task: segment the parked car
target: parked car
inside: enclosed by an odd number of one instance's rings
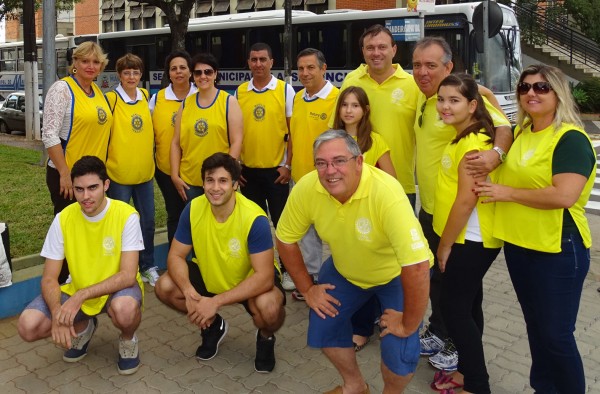
[[[25,131],[25,92],[15,92],[9,94],[6,98],[6,100],[0,104],[0,133],[9,133],[14,130]],[[39,95],[40,124],[40,128],[42,123],[42,99]]]

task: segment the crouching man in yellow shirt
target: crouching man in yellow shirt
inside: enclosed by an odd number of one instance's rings
[[[48,232],[41,254],[46,259],[41,284],[42,293],[29,304],[19,318],[18,331],[21,337],[29,342],[52,336],[53,342],[67,349],[63,356],[65,362],[75,362],[85,357],[89,344],[98,324],[97,315],[106,311],[115,326],[120,330],[118,372],[127,375],[136,372],[140,365],[137,339],[135,332],[140,323],[143,287],[138,269],[139,251],[144,248],[138,213],[124,202],[107,198],[105,194],[110,184],[105,165],[98,157],[84,156],[73,165],[71,172],[74,192],[77,203],[73,203],[57,214]],[[60,286],[58,279],[65,257],[68,263],[71,281]]]
[[[369,388],[359,370],[353,345],[351,317],[373,295],[377,296],[382,305],[381,324],[382,373],[385,385],[384,392],[402,392],[412,377],[419,359],[419,341],[418,330],[428,302],[429,273],[432,257],[420,226],[404,191],[396,179],[374,167],[364,164],[360,149],[355,140],[343,130],[329,130],[319,136],[313,144],[315,171],[304,176],[292,190],[276,231],[278,250],[289,273],[311,309],[309,318],[308,339],[309,346],[321,348],[343,378],[343,385],[335,388],[331,393],[369,393]],[[333,256],[324,262],[319,274],[319,284],[314,284],[304,264],[298,243],[312,224],[330,248]]]

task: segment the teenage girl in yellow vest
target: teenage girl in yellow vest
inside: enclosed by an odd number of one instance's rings
[[[559,69],[544,65],[533,65],[524,70],[517,86],[519,104],[515,140],[505,162],[500,169],[498,183],[483,182],[474,190],[487,201],[496,202],[496,216],[493,235],[504,240],[507,266],[525,319],[532,359],[530,383],[536,393],[584,393],[586,388],[583,365],[573,333],[575,328],[584,279],[589,269],[591,236],[584,209],[593,187],[596,170],[595,152],[579,118],[566,78]]]
[[[144,244],[144,249],[140,252],[139,270],[143,280],[154,286],[158,277],[157,268],[154,262],[154,234],[155,230],[154,177],[155,168],[154,159],[154,134],[151,115],[148,105],[148,92],[138,87],[144,68],[142,60],[138,56],[128,53],[117,60],[116,67],[120,82],[114,91],[107,92],[106,96],[114,118],[106,163],[107,172],[111,182],[107,193],[108,197],[128,203],[132,198],[135,207],[139,214]],[[135,146],[135,155],[130,151]]]
[[[170,173],[170,149],[173,136],[176,116],[183,100],[196,92],[196,88],[191,82],[191,57],[186,51],[175,51],[168,55],[165,61],[165,74],[168,78],[170,83],[151,98],[149,105],[152,117],[155,139],[155,160],[156,164],[155,177],[164,199],[167,216],[167,226],[168,240],[170,245],[176,230],[180,215],[185,206],[185,202],[179,195],[171,180]]]
[[[211,54],[202,53],[195,56],[192,61],[192,68],[195,83],[198,90],[196,94],[188,97],[184,102],[178,112],[175,123],[175,130],[170,150],[171,179],[181,198],[186,201],[203,194],[202,181],[200,170],[203,161],[208,157],[217,152],[227,153],[236,159],[240,157],[243,135],[242,113],[236,98],[224,91],[216,87],[219,80],[217,59]]]
[[[365,163],[379,168],[396,178],[396,174],[390,156],[390,150],[381,136],[372,130],[370,119],[370,108],[367,94],[361,87],[351,86],[340,92],[335,110],[334,129],[344,130],[356,139],[363,155]],[[352,317],[353,329],[353,341],[356,352],[362,350],[369,341],[374,331],[374,322],[381,314],[379,301],[374,297],[369,301]]]
[[[446,147],[442,156],[438,173],[433,212],[433,229],[440,238],[436,254],[442,275],[441,292],[441,312],[449,334],[459,354],[457,372],[447,375],[443,370],[436,373],[431,387],[436,390],[451,390],[464,385],[463,393],[490,394],[489,376],[487,372],[482,343],[484,320],[482,307],[483,295],[483,278],[500,251],[502,242],[492,237],[492,229],[494,217],[494,206],[478,204],[478,197],[473,191],[477,181],[484,181],[486,177],[475,177],[467,174],[465,156],[492,149],[495,133],[493,121],[478,91],[478,86],[471,76],[464,74],[451,74],[442,81],[438,89],[437,110],[443,122],[454,127],[457,135]],[[495,179],[494,171],[487,176]]]

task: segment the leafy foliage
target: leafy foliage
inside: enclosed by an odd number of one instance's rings
[[[572,17],[576,24],[586,36],[598,43],[600,43],[600,25],[598,22],[600,19],[600,0],[564,0],[564,7]]]
[[[590,78],[581,82],[574,87],[572,91],[575,100],[578,105],[581,112],[588,113],[600,113],[600,78]]]

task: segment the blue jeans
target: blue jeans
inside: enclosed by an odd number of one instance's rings
[[[140,222],[144,246],[144,250],[140,251],[139,268],[141,273],[154,266],[154,244],[155,222],[155,210],[153,180],[135,185],[124,185],[111,181],[107,194],[110,198],[128,203],[132,197],[134,205],[140,216]]]
[[[577,394],[585,392],[585,379],[582,361],[573,335],[582,292],[583,283],[590,266],[590,251],[584,247],[580,234],[564,234],[562,240],[561,247],[562,251],[558,253],[547,253],[530,250],[506,242],[505,255],[509,273],[525,318],[532,359],[530,375],[530,384],[536,393],[570,393]]]

